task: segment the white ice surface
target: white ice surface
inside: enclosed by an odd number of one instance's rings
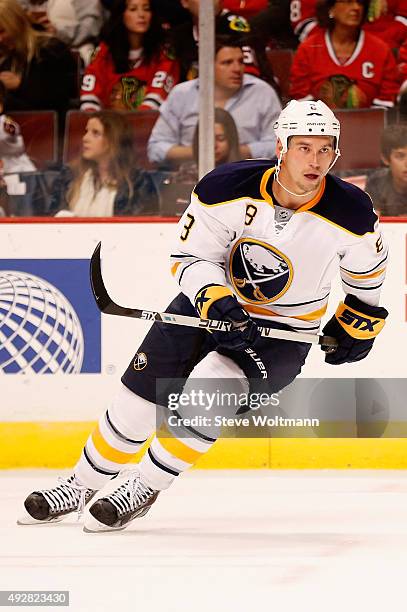
[[[41,609],[95,612],[249,612],[261,610],[277,612],[404,611],[407,607],[407,473],[402,471],[274,471],[194,472],[183,475],[168,491],[162,493],[148,515],[121,532],[105,534],[85,534],[73,516],[58,524],[34,526],[17,526],[15,522],[20,513],[25,496],[33,490],[54,486],[56,472],[44,471],[0,472],[0,590],[70,590],[70,608],[50,607]]]

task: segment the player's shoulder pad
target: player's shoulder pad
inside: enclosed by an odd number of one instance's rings
[[[348,231],[356,235],[364,236],[364,234],[373,232],[375,224],[378,218],[373,208],[372,200],[369,195],[356,186],[332,175],[327,175],[325,191],[321,199],[310,211],[322,217]]]
[[[261,181],[264,174],[267,170],[274,166],[273,161],[268,159],[260,160],[245,160],[223,164],[207,174],[202,178],[194,188],[194,192],[201,203],[207,206],[231,202],[245,197],[259,200],[264,199],[260,192]]]

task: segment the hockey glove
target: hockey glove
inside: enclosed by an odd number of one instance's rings
[[[345,363],[358,361],[366,357],[372,347],[375,338],[384,326],[388,311],[382,307],[369,305],[363,302],[353,295],[348,294],[343,302],[340,303],[335,314],[328,322],[323,329],[324,334],[335,337],[338,342],[338,348],[332,353],[327,353],[325,357],[326,362],[333,365],[337,365]]]
[[[260,334],[256,324],[241,306],[230,290],[223,286],[219,285],[210,285],[201,289],[198,293],[195,299],[195,306],[200,317],[223,321],[227,321],[233,324],[230,331],[217,331],[213,329],[208,330],[212,333],[214,341],[220,346],[232,350],[240,351],[252,346]]]

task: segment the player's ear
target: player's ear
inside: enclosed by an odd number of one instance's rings
[[[276,156],[279,157],[281,153],[283,146],[282,148],[282,144],[280,140],[281,139],[277,139],[276,148]]]
[[[390,160],[382,154],[381,157],[381,159],[383,163],[385,166],[389,166],[390,164]]]

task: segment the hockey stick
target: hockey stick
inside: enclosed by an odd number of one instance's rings
[[[95,249],[91,258],[90,269],[90,277],[91,285],[94,297],[99,310],[103,313],[152,321],[227,332],[231,330],[232,323],[227,321],[222,321],[210,319],[201,319],[197,317],[160,312],[156,312],[142,309],[124,307],[117,304],[112,300],[107,291],[102,277],[100,253],[101,249],[101,242],[99,242]],[[303,333],[258,326],[262,337],[273,338],[307,343],[320,345],[325,352],[332,352],[336,350],[337,346],[337,342],[335,338],[316,334],[312,335],[307,333]]]

